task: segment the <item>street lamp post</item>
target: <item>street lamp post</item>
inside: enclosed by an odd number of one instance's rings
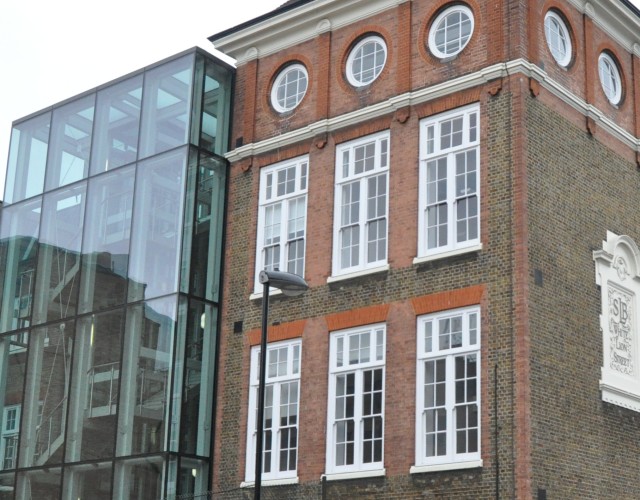
[[[260,500],[260,493],[262,473],[264,418],[267,352],[267,336],[269,301],[269,288],[279,288],[285,296],[297,296],[303,293],[308,289],[308,285],[302,277],[291,273],[276,271],[261,271],[259,275],[259,281],[263,286],[263,298],[260,357],[259,390],[257,403],[258,407],[255,465],[254,494],[254,500]]]

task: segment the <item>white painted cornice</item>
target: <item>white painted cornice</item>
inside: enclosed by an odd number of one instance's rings
[[[597,26],[605,32],[610,37],[630,52],[633,52],[634,45],[640,43],[640,17],[636,15],[618,0],[568,0],[575,8],[589,16]]]
[[[512,75],[520,74],[536,79],[541,86],[583,115],[592,118],[600,128],[619,140],[633,150],[640,153],[640,139],[622,128],[596,108],[574,94],[552,79],[539,67],[521,58],[508,62],[490,66],[477,72],[422,89],[395,96],[383,101],[345,114],[315,122],[301,128],[272,137],[256,143],[251,143],[235,149],[225,155],[231,163],[247,158],[269,152],[275,149],[311,139],[323,133],[330,133],[354,125],[392,114],[397,110],[407,106],[413,106],[485,84],[496,79]]]
[[[394,7],[406,0],[317,0],[279,14],[214,41],[214,47],[218,50],[237,60],[238,67],[247,61],[244,56],[249,47],[257,47],[260,57],[273,54],[316,37],[320,26],[327,26],[323,21],[328,21],[331,29],[337,29],[343,26],[348,25]]]

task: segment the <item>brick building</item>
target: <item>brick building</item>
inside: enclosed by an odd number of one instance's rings
[[[286,270],[303,275],[311,289],[300,298],[271,297],[263,487],[268,498],[640,498],[640,328],[639,324],[640,262],[640,12],[625,0],[450,1],[446,0],[294,0],[263,16],[211,37],[215,47],[237,60],[229,190],[213,469],[214,498],[249,498],[254,478],[256,384],[262,292],[256,277],[261,268]]]

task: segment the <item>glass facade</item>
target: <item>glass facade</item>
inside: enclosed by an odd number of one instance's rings
[[[221,266],[228,141],[233,70],[197,48],[18,122],[13,126],[0,231],[0,499],[155,499],[205,493],[209,488]]]

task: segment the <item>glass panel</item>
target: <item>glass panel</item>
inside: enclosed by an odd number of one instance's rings
[[[132,301],[151,298],[177,291],[179,266],[181,229],[183,218],[183,210],[186,157],[187,149],[185,148],[139,164],[137,172],[132,242],[130,258],[128,299]]]
[[[204,498],[208,497],[207,491],[208,489],[208,473],[210,466],[207,462],[201,461],[195,459],[181,458],[180,465],[178,483],[178,498]]]
[[[215,360],[214,356],[217,342],[217,309],[207,304],[195,301],[190,301],[187,318],[182,317],[181,322],[186,320],[186,329],[184,337],[179,340],[184,343],[184,381],[180,386],[176,380],[177,387],[182,387],[181,416],[180,438],[181,442],[180,451],[184,453],[196,454],[200,456],[209,456],[211,441],[211,423],[212,415]]]
[[[142,74],[98,92],[96,109],[94,143],[92,148],[91,171],[92,175],[119,167],[134,162],[137,156],[138,138],[142,92]]]
[[[76,314],[77,308],[79,282],[80,254],[84,215],[86,182],[72,188],[45,195],[43,205],[42,226],[40,234],[40,243],[33,323],[38,324],[48,321],[62,319]]]
[[[202,111],[202,126],[199,146],[221,155],[228,151],[229,121],[231,104],[232,74],[229,70],[210,60],[205,61],[206,67]]]
[[[46,113],[15,126],[12,131],[4,199],[5,206],[42,193],[43,189],[50,128],[51,113]]]
[[[38,237],[42,199],[38,199],[18,205],[13,205],[2,210],[2,220],[0,226],[0,275],[3,288],[2,295],[2,305],[0,309],[0,333],[26,327],[30,324],[38,246]]]
[[[87,177],[89,162],[94,112],[95,93],[71,103],[55,110],[53,114],[49,152],[46,174],[46,190],[51,190],[80,180]]]
[[[191,88],[193,75],[194,55],[189,55],[146,72],[145,77],[143,96],[143,112],[142,119],[139,158],[143,158],[186,144],[188,140],[188,125],[191,100]]]
[[[88,464],[72,467],[65,470],[63,490],[63,498],[68,499],[74,499],[111,500],[112,464],[110,461],[105,463],[98,463]]]
[[[134,167],[127,167],[92,179],[89,183],[87,199],[87,214],[84,232],[79,307],[80,312],[91,312],[123,304],[126,298],[129,245],[131,227],[134,179]]]
[[[181,291],[216,302],[219,300],[220,274],[222,255],[222,244],[226,175],[226,166],[223,160],[200,154],[199,164],[195,164],[196,153],[192,151],[190,160],[184,228],[183,247],[183,261],[182,268],[190,271],[181,273]]]
[[[16,490],[17,494],[16,498],[20,500],[29,500],[33,499],[44,500],[59,500],[61,497],[62,468],[48,468],[45,470],[30,471],[18,474]],[[0,499],[4,498],[0,494]]]
[[[0,380],[7,381],[2,386],[3,391],[0,396],[0,470],[16,469],[17,465],[17,456],[20,425],[24,394],[24,385],[26,368],[28,336],[27,331],[12,335],[6,335],[0,339]]]
[[[166,472],[166,462],[160,457],[145,457],[132,460],[117,462],[115,467],[114,498],[121,500],[136,500],[147,499],[166,498],[162,491],[162,485],[164,476]]]
[[[120,393],[119,428],[117,450],[118,456],[167,451],[167,426],[169,411],[171,373],[176,311],[176,297],[172,296],[129,308],[127,312],[122,369],[122,379]]]
[[[74,322],[66,322],[35,329],[31,337],[29,348],[29,364],[26,380],[20,454],[20,467],[41,466],[62,463],[64,446],[66,417],[68,402],[69,378],[74,339]]]
[[[123,316],[121,310],[83,318],[78,321],[70,395],[70,407],[68,435],[74,437],[66,442],[66,461],[89,460],[113,456],[116,435],[118,392],[121,373],[120,357],[122,344]]]

